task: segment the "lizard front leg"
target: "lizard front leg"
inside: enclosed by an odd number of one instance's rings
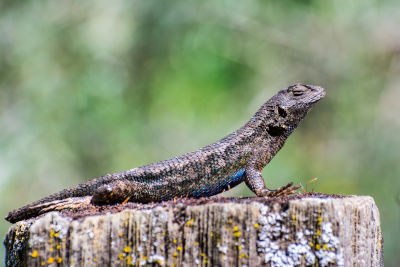
[[[276,197],[281,195],[292,194],[293,194],[295,190],[296,190],[301,187],[300,186],[296,186],[292,187],[293,183],[289,183],[286,185],[277,189],[273,190],[268,189],[265,183],[260,170],[257,170],[253,165],[252,167],[251,165],[246,167],[245,174],[245,182],[249,189],[253,192],[259,197],[265,197],[263,196],[272,197]]]

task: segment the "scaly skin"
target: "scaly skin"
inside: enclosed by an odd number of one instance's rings
[[[191,197],[195,198],[211,196],[233,187],[244,181],[249,188],[258,196],[275,196],[285,193],[291,193],[299,187],[292,187],[291,183],[286,186],[276,190],[270,190],[266,187],[261,171],[282,147],[289,136],[315,103],[325,96],[325,90],[318,86],[295,84],[279,92],[264,104],[251,119],[245,125],[235,132],[212,144],[190,153],[167,160],[122,172],[111,174],[91,180],[47,197],[9,213],[5,220],[13,222],[34,217],[44,212],[52,210],[52,203],[74,197],[92,196],[91,204],[120,203],[129,198],[130,201],[139,202],[165,201],[177,197]]]

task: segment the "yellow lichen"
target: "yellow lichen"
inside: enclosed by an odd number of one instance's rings
[[[55,259],[52,257],[50,257],[47,262],[49,264],[53,263]]]
[[[194,220],[192,217],[191,219],[186,222],[186,225],[189,227],[192,223],[193,225]]]
[[[178,246],[177,249],[178,251],[182,251],[184,249],[182,247]]]
[[[132,249],[128,246],[124,248],[124,252],[129,253],[131,250]]]
[[[256,222],[254,225],[255,228],[258,228],[259,226]]]
[[[62,258],[61,257],[57,257],[57,261],[58,263],[62,263]]]
[[[36,258],[38,255],[38,251],[36,250],[34,250],[31,255],[31,257]]]
[[[233,228],[234,236],[239,237],[241,236],[241,232],[238,231],[239,227],[237,225]]]

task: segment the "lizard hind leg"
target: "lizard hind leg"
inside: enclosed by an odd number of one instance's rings
[[[253,192],[259,197],[275,197],[283,195],[293,194],[296,190],[300,188],[300,186],[293,186],[293,183],[289,183],[286,185],[282,187],[272,190],[268,189],[266,186],[263,178],[261,172],[256,169],[252,167],[247,167],[245,173],[245,182],[248,187]]]
[[[108,184],[103,185],[98,188],[93,194],[91,201],[91,203],[96,204],[105,204],[120,203],[124,202],[128,198],[134,201],[140,199],[139,192],[146,192],[143,187],[143,185],[133,181],[120,180],[116,180]],[[144,198],[141,199],[144,200]]]

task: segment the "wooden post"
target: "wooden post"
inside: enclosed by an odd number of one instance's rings
[[[383,266],[383,245],[380,224],[379,212],[372,197],[356,196],[343,197],[314,194],[310,196],[293,196],[268,200],[262,198],[230,199],[218,198],[194,200],[186,199],[159,204],[143,205],[141,209],[125,209],[121,212],[90,216],[73,216],[56,212],[49,213],[35,220],[19,222],[11,227],[4,242],[6,247],[6,265],[13,266],[173,266],[351,266]]]

